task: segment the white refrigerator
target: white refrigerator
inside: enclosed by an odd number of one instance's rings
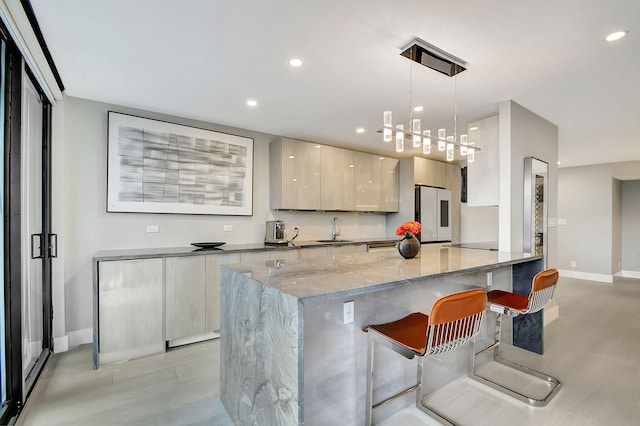
[[[422,229],[418,237],[422,243],[429,242],[444,242],[451,241],[452,235],[451,224],[452,220],[451,213],[451,205],[452,195],[451,191],[443,188],[433,187],[422,185],[416,185],[415,190],[415,220],[421,223]]]

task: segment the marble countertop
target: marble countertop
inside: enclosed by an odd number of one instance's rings
[[[420,255],[413,259],[404,259],[395,250],[330,256],[307,259],[279,261],[275,260],[256,263],[224,265],[228,269],[245,274],[262,283],[306,302],[318,301],[365,293],[408,284],[420,280],[437,278],[442,276],[486,270],[542,258],[534,255],[462,248],[439,245],[422,245]]]
[[[123,249],[103,250],[96,252],[93,258],[94,261],[134,259],[158,257],[212,254],[272,250],[293,250],[312,247],[366,244],[377,244],[394,243],[398,241],[398,238],[359,238],[355,239],[350,239],[333,242],[321,242],[313,240],[307,241],[294,241],[287,244],[268,245],[263,243],[241,244],[226,244],[215,248],[205,249],[192,246],[178,247]]]

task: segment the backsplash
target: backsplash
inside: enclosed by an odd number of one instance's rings
[[[327,212],[306,212],[272,211],[274,219],[284,221],[286,225],[286,235],[287,239],[291,239],[295,234],[295,227],[299,227],[299,234],[296,240],[309,240],[326,239],[331,238],[332,222],[333,217],[337,217],[336,228],[339,233],[337,239],[374,238],[386,238],[386,216],[381,214],[367,214]]]

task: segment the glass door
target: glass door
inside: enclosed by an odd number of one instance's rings
[[[0,418],[4,416],[4,412],[8,404],[7,390],[6,355],[6,335],[5,331],[6,327],[5,314],[5,292],[0,290],[0,389],[1,405]],[[4,141],[4,124],[5,120],[4,116],[5,92],[5,77],[4,73],[5,67],[5,44],[4,40],[0,40],[0,168],[4,163],[4,152],[5,148]],[[4,173],[0,173],[0,239],[2,242],[0,245],[0,279],[2,283],[2,289],[5,289],[5,272],[4,263],[5,255],[4,250],[5,246],[4,207],[4,187],[5,183],[4,178]]]
[[[3,144],[2,183],[0,197],[2,205],[2,230],[3,242],[1,259],[3,290],[0,305],[3,309],[0,324],[2,350],[0,356],[0,378],[2,382],[2,409],[0,423],[5,424],[22,409],[27,398],[53,349],[51,291],[51,254],[55,249],[51,243],[51,199],[50,166],[51,160],[50,127],[51,105],[24,66],[24,61],[17,47],[1,30],[2,40],[2,56],[0,102],[0,126]]]
[[[22,234],[22,353],[22,374],[25,391],[29,389],[32,383],[31,374],[44,349],[43,342],[44,330],[43,313],[43,261],[45,256],[46,244],[43,224],[43,104],[37,91],[27,74],[23,71],[22,88],[22,126],[21,130],[22,142],[22,199],[21,214]]]

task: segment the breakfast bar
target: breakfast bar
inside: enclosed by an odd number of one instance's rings
[[[266,424],[283,425],[324,424],[362,425],[365,417],[366,360],[367,336],[361,330],[363,325],[394,320],[415,311],[429,312],[434,301],[444,295],[471,288],[499,289],[527,294],[533,276],[543,268],[542,256],[435,245],[423,245],[419,257],[405,260],[395,251],[328,256],[301,260],[269,260],[265,262],[221,266],[221,400],[236,425]],[[375,360],[386,365],[377,373],[373,400],[415,384],[415,361],[400,360],[386,348],[379,348]],[[530,316],[513,328],[512,339],[514,345],[542,353],[542,313]],[[466,374],[469,366],[467,356],[454,354],[437,360],[441,367],[426,384],[430,392]],[[373,419],[378,421],[415,402],[415,396],[408,395],[380,408]],[[481,334],[486,338],[492,331],[488,325]],[[505,329],[509,336],[512,327],[510,323]]]

